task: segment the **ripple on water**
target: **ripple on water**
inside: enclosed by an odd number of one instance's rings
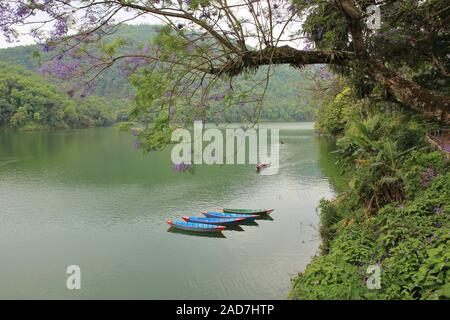
[[[12,292],[23,298],[73,297],[68,295],[56,274],[69,264],[78,263],[84,271],[86,288],[76,298],[131,298],[226,299],[282,299],[289,293],[291,275],[301,271],[318,248],[317,231],[312,227],[318,223],[316,208],[321,198],[333,196],[333,190],[326,176],[331,165],[313,132],[311,124],[270,124],[281,128],[280,136],[287,142],[280,147],[281,156],[279,173],[270,177],[257,174],[253,165],[233,166],[199,166],[195,175],[172,172],[170,160],[170,150],[145,156],[130,147],[133,139],[126,135],[119,135],[112,129],[61,132],[55,135],[43,133],[38,146],[31,135],[21,142],[21,148],[14,149],[4,157],[28,159],[19,163],[0,167],[0,259],[5,262],[0,277],[0,297],[5,297]],[[179,219],[183,215],[201,215],[201,211],[224,207],[275,208],[271,220],[257,220],[238,229],[223,232],[224,238],[205,237],[169,232],[165,219]],[[25,266],[33,267],[33,278],[25,277]],[[18,139],[10,135],[3,137],[3,141]]]

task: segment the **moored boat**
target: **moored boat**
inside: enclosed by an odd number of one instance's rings
[[[209,224],[191,222],[177,221],[168,220],[167,223],[172,227],[182,230],[198,232],[220,232],[224,230],[225,226]]]
[[[197,223],[208,224],[221,225],[234,224],[244,220],[246,219],[242,217],[238,218],[229,217],[225,218],[204,217],[186,216],[181,217],[187,222],[192,222]]]
[[[267,163],[264,163],[256,165],[256,171],[259,172],[262,170],[267,168],[271,166],[272,165]]]
[[[225,213],[230,213],[247,214],[258,215],[265,214],[269,214],[275,210],[273,209],[244,209],[226,208],[222,208],[222,211]]]
[[[246,220],[250,220],[258,218],[260,215],[243,214],[227,213],[211,211],[207,212],[202,212],[206,217],[213,218],[243,218]]]

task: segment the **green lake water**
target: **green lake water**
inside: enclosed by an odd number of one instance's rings
[[[0,132],[0,298],[36,298],[89,299],[93,298],[198,299],[285,299],[288,293],[292,276],[303,270],[317,250],[320,242],[316,228],[319,220],[316,208],[321,198],[331,198],[334,194],[332,183],[338,173],[329,152],[333,149],[326,140],[316,136],[311,123],[276,123],[268,126],[280,128],[280,138],[286,143],[280,146],[280,167],[277,175],[267,176],[256,174],[253,165],[200,165],[194,174],[174,172],[171,167],[170,150],[145,155],[132,147],[133,137],[114,128],[106,128],[33,133]],[[200,211],[217,209],[221,207],[275,208],[271,220],[261,220],[224,232],[222,237],[208,237],[168,231],[167,219],[177,219],[182,215],[200,215]],[[81,267],[81,290],[67,290],[66,285],[66,267],[74,264]]]

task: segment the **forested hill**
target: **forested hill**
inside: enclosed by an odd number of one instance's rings
[[[93,95],[82,99],[75,99],[70,97],[56,86],[45,80],[41,75],[17,66],[11,66],[0,62],[0,126],[14,129],[35,130],[49,129],[80,128],[96,126],[108,126],[120,120],[121,115],[120,111],[125,106],[118,100]]]
[[[304,73],[286,66],[277,66],[271,80],[267,91],[264,109],[261,116],[261,120],[307,121],[314,120],[316,106],[309,97],[311,93],[306,89],[311,81],[304,77]],[[117,105],[117,99],[131,99],[134,93],[134,89],[126,77],[121,74],[118,68],[113,67],[101,74],[95,85],[94,95],[101,97],[105,100]],[[36,56],[37,51],[41,56],[41,62],[49,58],[48,54],[40,51],[40,47],[36,45],[30,45],[4,49],[0,49],[0,60],[4,65],[19,66],[31,71],[39,71],[39,62]],[[126,40],[126,44],[121,50],[131,52],[140,44],[145,45],[155,34],[155,26],[145,25],[122,25],[116,33],[105,38],[105,42],[113,41],[118,38]],[[229,121],[239,121],[239,116],[235,109],[228,109],[223,118]],[[266,71],[261,69],[261,73]]]

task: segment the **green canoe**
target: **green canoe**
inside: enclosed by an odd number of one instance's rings
[[[240,209],[226,208],[222,208],[222,211],[225,213],[229,213],[248,214],[268,214],[272,212],[274,210],[272,209]]]

